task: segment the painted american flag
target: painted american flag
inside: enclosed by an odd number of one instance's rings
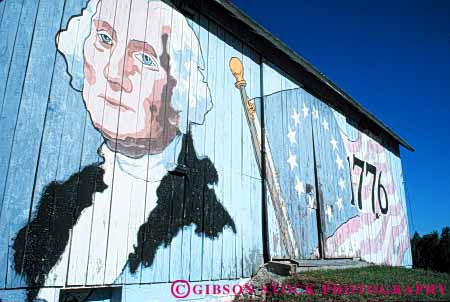
[[[287,202],[289,214],[295,233],[301,258],[313,258],[318,256],[318,241],[316,211],[318,205],[316,196],[320,196],[321,208],[323,212],[322,225],[326,240],[326,257],[359,257],[370,262],[394,265],[407,265],[410,261],[408,228],[399,159],[367,135],[347,123],[344,117],[300,88],[277,92],[264,98],[266,121],[265,119],[267,141],[274,161],[284,197]],[[381,206],[388,199],[388,210],[386,214],[381,213],[377,198],[381,194]],[[358,191],[362,173],[361,197],[362,209],[358,208]],[[318,188],[315,184],[314,163],[317,167]],[[372,210],[372,191],[374,189],[375,211]],[[354,158],[365,164],[354,166]],[[376,172],[367,170],[369,166],[375,167]],[[379,183],[385,190],[377,191]]]
[[[363,209],[354,217],[337,228],[335,233],[327,239],[327,247],[332,250],[339,246],[346,250],[352,247],[357,251],[357,255],[363,259],[375,263],[393,265],[411,265],[410,244],[408,229],[405,197],[402,191],[402,180],[399,159],[373,139],[363,132],[353,130],[357,139],[353,142],[346,132],[350,126],[340,128],[341,138],[345,146],[347,154],[352,160],[354,156],[376,167],[381,176],[381,182],[385,190],[385,196],[389,202],[386,215],[380,214],[379,206],[373,214],[371,203],[373,185],[370,178],[363,182],[362,189],[362,196]],[[357,191],[359,179],[359,173],[351,173],[355,196]],[[375,195],[384,193],[375,191]]]

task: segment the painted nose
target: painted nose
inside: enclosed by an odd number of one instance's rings
[[[133,89],[132,83],[130,78],[131,74],[129,71],[134,69],[130,66],[133,62],[132,58],[128,58],[126,54],[119,54],[117,50],[111,54],[109,63],[105,66],[104,71],[104,75],[108,83],[112,90],[117,92],[121,90],[130,93]]]

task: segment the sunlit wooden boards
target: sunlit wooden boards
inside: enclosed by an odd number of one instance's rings
[[[195,234],[192,227],[186,227],[176,236],[168,247],[159,249],[152,267],[142,268],[135,274],[123,273],[118,260],[125,261],[130,251],[119,255],[109,248],[116,242],[131,240],[151,209],[143,203],[125,202],[141,199],[145,202],[146,196],[135,196],[136,184],[128,184],[128,193],[124,195],[124,209],[95,206],[85,209],[85,216],[91,217],[84,233],[70,234],[68,256],[60,259],[65,262],[46,284],[50,286],[79,286],[117,283],[166,282],[181,277],[196,280],[239,278],[251,275],[262,262],[261,215],[261,177],[258,171],[242,106],[231,75],[228,70],[228,61],[232,55],[242,59],[246,67],[249,94],[255,97],[261,96],[259,55],[205,16],[197,15],[187,22],[195,32],[201,45],[205,67],[204,74],[209,86],[214,109],[207,116],[204,127],[192,127],[197,155],[210,158],[218,171],[219,179],[214,187],[217,197],[234,219],[237,233],[227,230],[214,240]],[[61,1],[56,4],[45,1],[25,1],[2,1],[0,7],[2,11],[1,30],[6,38],[2,40],[2,66],[0,71],[2,104],[1,124],[5,135],[1,150],[1,239],[0,276],[1,286],[9,288],[26,287],[26,281],[15,272],[13,243],[18,230],[34,217],[43,190],[52,181],[63,182],[90,164],[98,164],[103,161],[96,152],[103,140],[93,126],[84,106],[81,93],[70,86],[71,79],[67,72],[76,62],[67,60],[56,50],[55,42],[57,31],[66,28],[69,18],[79,14],[86,5],[85,1]],[[74,37],[75,43],[83,43],[85,38],[81,34]],[[103,254],[92,250],[104,250],[104,258],[94,259],[92,255]],[[122,224],[116,225],[110,221],[119,221],[115,216],[123,216]],[[214,212],[204,219],[214,220]],[[148,191],[156,190],[149,185]],[[85,245],[74,244],[85,241]]]
[[[84,75],[83,59],[100,66],[99,57],[88,55],[78,60],[57,50],[57,34],[68,27],[70,20],[79,27],[71,30],[71,42],[68,53],[83,48],[92,28],[78,23],[77,17],[87,5],[96,13],[94,24],[106,11],[112,18],[112,30],[120,24],[125,36],[138,25],[129,22],[130,11],[149,13],[149,8],[166,4],[145,2],[145,6],[136,10],[139,1],[106,2],[31,0],[2,0],[0,4],[0,91],[2,143],[0,149],[0,288],[9,290],[1,292],[0,299],[19,299],[30,280],[20,273],[26,263],[24,256],[15,254],[14,243],[20,229],[25,230],[24,252],[37,266],[26,270],[46,271],[45,264],[30,244],[36,233],[55,234],[59,226],[53,212],[65,202],[47,192],[49,211],[41,232],[30,230],[27,225],[35,219],[44,194],[49,187],[63,184],[91,166],[102,166],[107,172],[108,184],[102,195],[92,194],[92,204],[82,210],[81,218],[68,218],[77,228],[70,228],[55,270],[45,280],[46,297],[58,298],[57,288],[112,285],[167,284],[176,279],[195,281],[240,279],[250,277],[263,262],[263,220],[262,203],[267,202],[269,256],[287,256],[285,237],[286,227],[281,221],[268,185],[263,195],[263,176],[258,167],[254,146],[239,92],[228,66],[231,57],[239,58],[244,65],[247,94],[256,104],[256,116],[265,128],[266,156],[270,156],[270,167],[279,184],[297,251],[295,258],[302,259],[360,257],[369,261],[394,265],[409,265],[412,257],[409,247],[405,196],[399,155],[382,141],[348,119],[344,113],[312,95],[267,58],[261,58],[259,51],[207,16],[193,12],[184,18],[176,34],[190,41],[183,46],[200,44],[199,52],[187,51],[170,58],[172,68],[180,68],[177,84],[186,88],[188,101],[206,93],[212,105],[201,125],[192,125],[191,132],[196,159],[211,161],[218,178],[207,186],[232,219],[235,229],[226,226],[215,238],[197,230],[223,218],[191,201],[204,201],[202,193],[193,197],[187,182],[174,195],[187,197],[181,208],[176,208],[174,199],[169,202],[173,212],[153,219],[156,225],[186,219],[185,205],[200,215],[200,222],[185,225],[176,231],[168,242],[158,246],[151,264],[141,265],[132,273],[128,268],[130,255],[135,252],[140,228],[146,223],[158,201],[158,189],[164,175],[155,178],[151,169],[144,179],[121,177],[126,172],[118,162],[121,152],[111,151],[105,156],[104,139],[96,129],[107,123],[122,122],[120,115],[108,115],[95,127],[87,109],[82,87],[74,85],[77,70]],[[146,19],[140,27],[163,22],[163,13]],[[180,15],[174,8],[164,7],[172,25]],[[48,248],[56,237],[50,234],[39,243]],[[187,117],[196,117],[200,112],[186,107]],[[134,85],[141,88],[149,84],[140,78]],[[167,163],[176,165],[179,159],[175,156]],[[142,31],[138,39],[146,39],[147,31]],[[116,59],[111,51],[106,53],[109,60]],[[138,166],[140,157],[128,160]],[[105,67],[98,75],[109,76]],[[77,187],[82,186],[82,180],[76,179]],[[182,148],[180,140],[173,149]],[[125,299],[132,291],[123,291]],[[112,88],[105,84],[105,92]],[[320,241],[324,245],[321,256]]]
[[[309,112],[312,101],[310,95],[301,89],[284,75],[269,64],[264,64],[264,105],[266,137],[266,152],[270,152],[277,169],[276,173],[279,179],[282,192],[287,204],[289,216],[293,227],[300,259],[313,259],[319,257],[318,250],[318,228],[317,224],[315,178],[313,148],[313,137],[311,117]],[[272,199],[268,201],[269,211],[269,237],[272,256],[286,256],[279,233],[283,227],[283,223],[278,223],[273,210]]]

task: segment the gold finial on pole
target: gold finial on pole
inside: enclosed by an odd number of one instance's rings
[[[256,112],[255,104],[252,100],[247,97],[245,86],[246,88],[246,82],[244,79],[244,68],[242,62],[237,57],[232,57],[229,62],[230,69],[232,73],[236,80],[235,85],[239,90],[241,94],[241,98],[245,108],[246,108],[248,113],[247,117],[250,119],[254,119]]]
[[[235,84],[236,88],[240,89],[241,88],[246,86],[246,82],[244,79],[244,69],[241,60],[236,57],[232,57],[230,60],[229,65],[230,68],[232,73],[236,80]]]

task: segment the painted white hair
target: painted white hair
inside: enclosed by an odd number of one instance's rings
[[[186,133],[190,124],[200,125],[204,123],[205,115],[211,110],[213,106],[208,85],[203,74],[204,64],[200,43],[194,31],[188,23],[184,15],[162,1],[158,0],[147,0],[160,2],[161,18],[161,26],[170,25],[171,30],[169,34],[168,45],[168,51],[171,58],[170,63],[170,73],[177,80],[177,84],[173,91],[171,102],[172,107],[180,114],[179,129],[182,133]],[[67,29],[60,32],[57,37],[57,43],[58,51],[65,57],[67,65],[67,71],[71,77],[71,86],[78,91],[82,91],[84,79],[84,44],[91,32],[92,18],[100,7],[101,0],[90,0],[79,16],[72,17],[68,22]]]

